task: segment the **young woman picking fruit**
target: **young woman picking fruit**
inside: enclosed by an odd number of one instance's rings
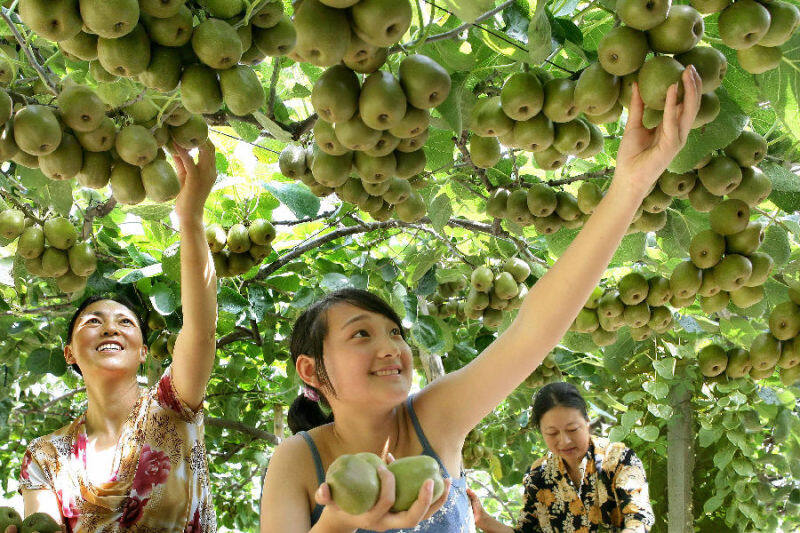
[[[185,150],[175,146],[174,158],[182,188],[174,206],[180,222],[183,326],[175,344],[172,364],[155,387],[145,389],[137,383],[137,367],[146,360],[145,325],[129,303],[109,297],[93,297],[84,302],[72,317],[63,354],[68,364],[76,365],[86,384],[88,406],[85,413],[56,432],[34,439],[29,445],[22,463],[21,486],[26,515],[43,511],[63,525],[66,531],[118,531],[133,527],[163,531],[214,531],[216,526],[204,447],[202,405],[215,357],[216,278],[203,227],[203,207],[216,178],[214,148],[210,142],[201,147],[197,164]]]
[[[642,127],[643,102],[635,86],[626,127],[618,153],[615,175],[607,194],[562,257],[531,289],[512,325],[468,365],[435,381],[409,400],[412,372],[411,353],[398,320],[382,306],[368,304],[360,298],[326,298],[309,309],[296,323],[292,341],[294,366],[308,388],[329,405],[333,415],[332,421],[318,409],[310,415],[305,398],[297,398],[292,418],[307,420],[308,438],[298,434],[281,443],[272,456],[264,482],[261,504],[261,533],[281,533],[380,531],[395,528],[426,532],[469,531],[474,527],[462,478],[454,481],[437,502],[432,501],[431,482],[424,483],[415,504],[406,512],[390,513],[394,498],[393,477],[381,468],[382,493],[371,511],[351,516],[336,507],[327,484],[321,482],[321,473],[337,456],[367,451],[380,454],[386,445],[395,458],[424,453],[440,458],[444,478],[460,470],[462,445],[468,432],[530,374],[561,339],[601,277],[644,197],[684,144],[700,105],[700,79],[695,68],[687,67],[681,78],[686,93],[679,104],[677,83],[668,90],[663,123],[651,131]]]
[[[646,533],[653,524],[654,519],[644,467],[633,451],[621,443],[591,435],[586,403],[575,385],[563,382],[556,382],[546,385],[536,393],[533,404],[533,422],[540,430],[549,453],[535,462],[524,478],[524,501],[522,513],[517,522],[517,530],[505,525],[495,519],[484,510],[476,494],[468,489],[476,523],[485,533],[520,533],[537,532],[550,533],[568,531],[596,533],[601,526],[627,533]]]

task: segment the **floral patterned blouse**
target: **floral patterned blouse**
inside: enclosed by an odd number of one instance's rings
[[[580,464],[582,482],[577,488],[567,473],[563,460],[550,453],[535,462],[523,480],[525,491],[523,509],[515,531],[519,533],[596,533],[603,527],[618,531],[628,527],[638,532],[649,531],[654,522],[644,467],[633,451],[620,442],[610,443],[608,439],[592,436],[588,452]]]
[[[112,532],[125,531],[155,533],[208,533],[216,531],[216,522],[210,490],[209,475],[204,439],[202,407],[195,412],[179,397],[173,385],[170,366],[155,387],[141,390],[139,398],[124,425],[114,456],[114,475],[106,482],[94,486],[86,476],[86,445],[85,414],[52,434],[36,438],[29,444],[22,463],[20,489],[54,491],[68,532]]]

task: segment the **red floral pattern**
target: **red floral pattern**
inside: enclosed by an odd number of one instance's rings
[[[121,527],[125,528],[131,526],[140,520],[145,507],[149,501],[149,499],[140,500],[139,498],[134,496],[135,497],[129,497],[125,500],[123,509],[122,510],[122,515],[118,521]]]
[[[200,533],[201,531],[200,516],[200,512],[199,508],[196,508],[193,517],[192,521],[185,527],[184,533]]]
[[[171,375],[166,374],[160,379],[158,386],[158,397],[159,403],[166,406],[179,413],[183,413],[183,408],[180,400],[176,397],[172,383]]]
[[[170,459],[166,454],[158,450],[154,450],[146,443],[141,451],[139,462],[132,486],[138,495],[142,497],[147,497],[155,486],[165,483],[169,475],[171,468]]]
[[[24,481],[29,479],[28,468],[31,462],[31,456],[30,452],[26,452],[23,458],[21,469],[21,477]]]

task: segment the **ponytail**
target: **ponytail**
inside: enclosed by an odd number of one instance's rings
[[[292,434],[296,434],[301,431],[306,431],[333,421],[333,413],[326,414],[321,407],[320,402],[312,401],[301,393],[297,397],[290,406],[288,413],[287,421]]]

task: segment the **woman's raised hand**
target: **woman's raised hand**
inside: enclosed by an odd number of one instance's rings
[[[217,173],[216,169],[215,146],[208,140],[199,147],[197,164],[187,150],[173,143],[171,151],[174,160],[181,189],[176,201],[175,209],[179,219],[202,220],[204,204],[215,182]]]
[[[389,512],[395,500],[395,477],[386,467],[380,467],[378,471],[381,483],[381,492],[378,500],[371,510],[359,515],[351,515],[338,508],[332,498],[328,484],[324,483],[320,486],[315,495],[317,503],[325,506],[320,520],[336,527],[382,531],[390,529],[415,527],[419,522],[427,519],[440,509],[447,499],[452,479],[446,479],[443,493],[437,501],[432,501],[434,480],[426,480],[421,487],[417,499],[407,511],[399,512]]]
[[[617,155],[616,176],[622,178],[627,185],[634,187],[645,195],[658,178],[686,143],[688,135],[700,106],[702,82],[694,66],[689,65],[682,74],[684,93],[683,101],[678,103],[678,83],[674,84],[668,89],[662,122],[655,129],[647,129],[642,124],[644,105],[639,92],[638,84],[634,84],[627,122]]]

